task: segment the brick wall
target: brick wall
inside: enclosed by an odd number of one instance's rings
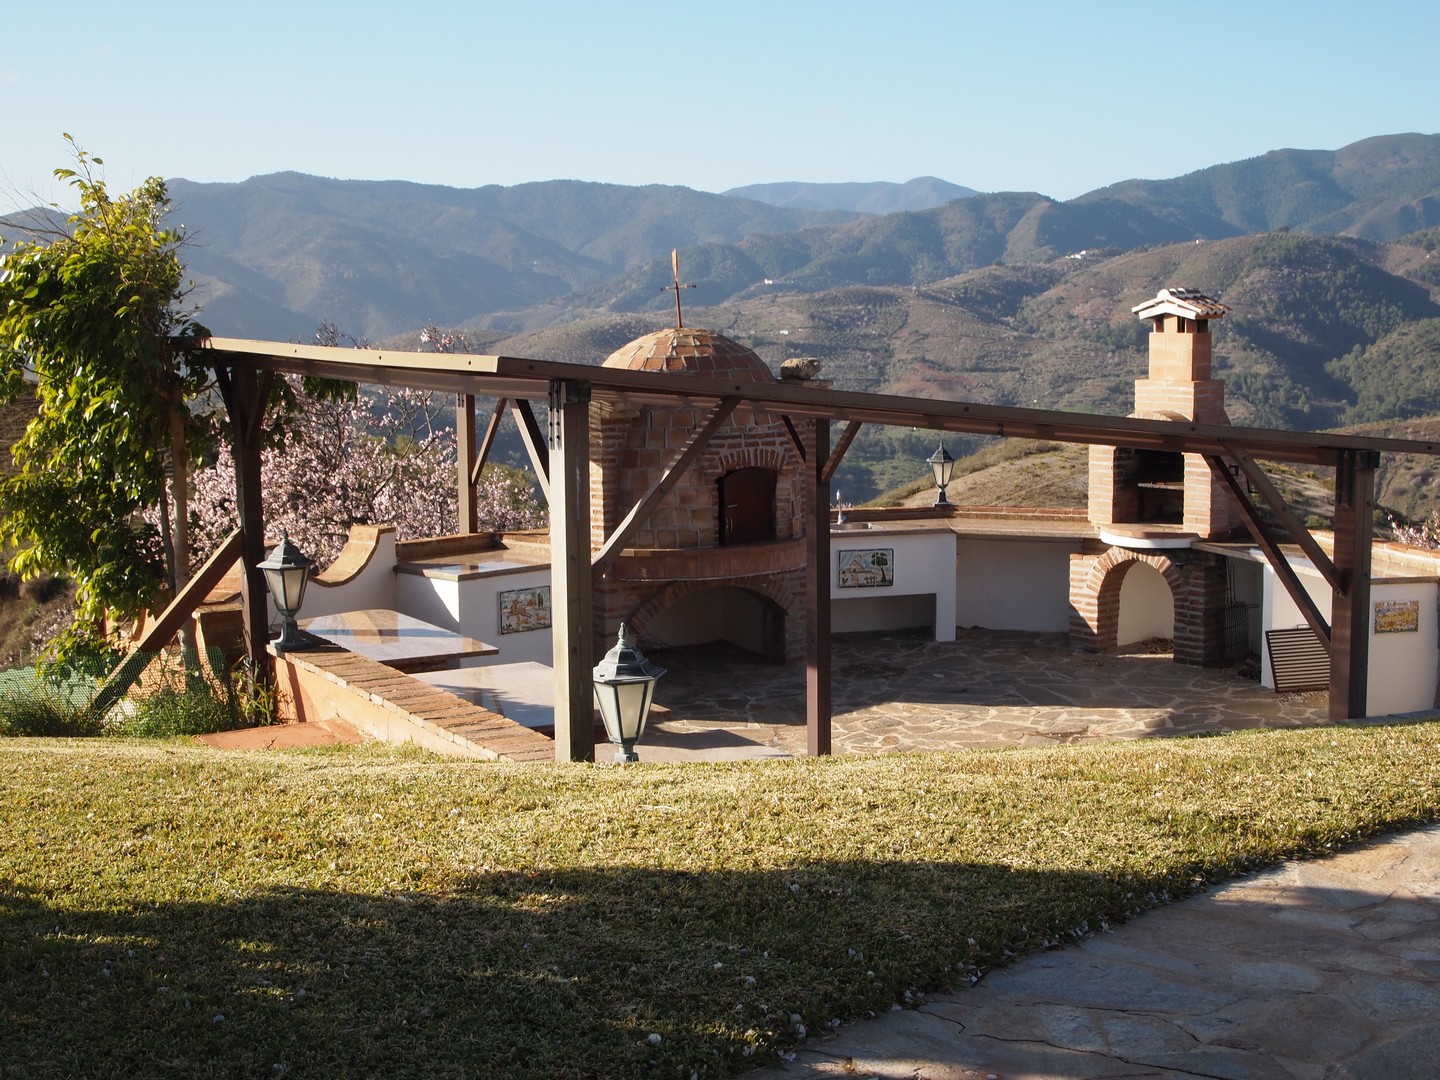
[[[1121,588],[1126,574],[1138,563],[1149,565],[1162,574],[1171,590],[1174,606],[1174,652],[1176,663],[1215,667],[1223,663],[1225,647],[1223,619],[1227,581],[1224,557],[1214,554],[1181,549],[1160,553],[1113,547],[1102,552],[1086,551],[1070,556],[1071,643],[1084,651],[1104,651],[1117,647]]]

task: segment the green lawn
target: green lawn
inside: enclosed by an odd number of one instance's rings
[[[813,1033],[930,989],[959,988],[1008,957],[1098,930],[1225,877],[1293,855],[1318,854],[1383,831],[1440,819],[1440,722],[998,752],[680,766],[495,766],[368,748],[318,753],[225,754],[177,742],[0,740],[0,1076],[301,1076],[718,1077],[767,1061],[794,1039],[797,1020]]]

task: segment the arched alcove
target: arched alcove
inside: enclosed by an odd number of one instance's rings
[[[1159,570],[1147,563],[1136,561],[1123,564],[1123,578],[1120,585],[1118,614],[1116,630],[1116,646],[1123,646],[1155,638],[1174,639],[1174,599],[1170,584]]]

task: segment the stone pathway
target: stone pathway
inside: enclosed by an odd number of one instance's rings
[[[1318,1080],[1428,1080],[1440,1074],[1440,826],[1391,837],[1328,859],[1289,864],[1226,884],[1208,894],[1148,913],[1113,931],[987,974],[976,987],[843,1029],[831,1038],[807,1040],[788,1065],[751,1074],[757,1080],[854,1076],[888,1080],[1011,1080],[1183,1078]]]
[[[1278,695],[1231,671],[1174,665],[1169,652],[1078,653],[1071,649],[1065,635],[962,630],[954,643],[936,643],[921,631],[836,635],[833,646],[833,741],[835,753],[962,749],[1199,734],[1258,727],[1302,727],[1328,722],[1326,693]],[[641,743],[682,744],[685,737],[720,728],[773,751],[802,755],[806,746],[804,667],[776,667],[730,645],[716,645],[653,651],[652,658],[670,670],[658,685],[656,701],[665,709]]]

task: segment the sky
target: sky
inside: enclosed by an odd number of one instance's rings
[[[111,189],[132,188],[150,175],[223,183],[284,170],[348,179],[397,179],[465,187],[571,178],[628,185],[675,184],[709,192],[770,181],[900,181],[927,174],[982,191],[1035,191],[1062,200],[1129,178],[1161,179],[1283,148],[1334,149],[1373,135],[1440,132],[1440,98],[1433,87],[1440,7],[1430,0],[1208,2],[1196,4],[1039,0],[683,2],[447,0],[229,3],[73,0],[66,4],[17,3],[0,14],[0,208],[70,198],[50,172],[72,162],[62,132],[102,159]]]

